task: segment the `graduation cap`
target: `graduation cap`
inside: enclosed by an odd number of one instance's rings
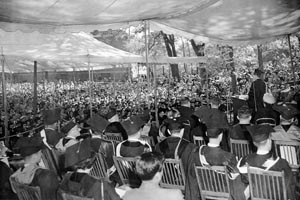
[[[77,125],[75,122],[71,121],[68,122],[68,123],[61,128],[61,132],[65,134],[67,134],[71,129]]]
[[[129,119],[122,122],[122,125],[126,131],[127,135],[132,135],[138,132],[145,123],[140,117],[137,116],[133,116],[129,118]]]
[[[96,114],[93,114],[91,118],[87,121],[87,124],[90,125],[91,129],[96,130],[94,131],[100,132],[100,133],[104,131],[105,129],[109,124],[109,123],[105,118],[100,116]]]
[[[189,125],[189,121],[185,119],[182,117],[177,117],[179,118],[167,119],[165,120],[166,126],[166,128],[170,130],[170,131],[181,130],[183,128],[184,128],[185,125]]]
[[[67,168],[74,165],[79,163],[89,158],[91,158],[94,152],[91,146],[91,139],[89,138],[87,138],[67,148],[65,154],[65,168]]]
[[[43,114],[44,118],[44,121],[45,125],[49,125],[53,124],[58,121],[60,120],[61,109],[59,108],[55,108],[57,109],[49,110],[44,110]]]
[[[202,122],[204,119],[210,111],[210,108],[206,106],[202,106],[198,108],[193,114],[194,115],[200,119]]]
[[[22,157],[24,157],[29,156],[35,153],[36,153],[45,147],[44,143],[43,142],[43,138],[39,136],[35,136],[33,137],[22,137],[17,141],[16,146],[17,147],[20,149],[20,153]]]
[[[281,105],[273,105],[272,108],[276,111],[280,113],[283,118],[287,120],[291,119],[296,116],[296,115],[300,113],[298,109],[291,105],[288,105],[285,104]]]
[[[226,116],[225,114],[216,109],[209,109],[209,110],[206,117],[205,117],[203,121],[204,121],[207,127],[207,136],[213,138],[218,137],[219,134],[223,132],[223,130],[228,128],[229,127]]]
[[[253,141],[258,143],[268,139],[271,132],[274,132],[274,129],[269,125],[255,125],[251,126],[248,126],[246,127],[249,132],[251,136]]]

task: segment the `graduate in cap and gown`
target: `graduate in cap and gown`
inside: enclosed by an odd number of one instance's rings
[[[274,140],[280,140],[287,141],[296,140],[300,140],[300,129],[298,126],[294,125],[296,119],[296,115],[300,113],[299,110],[292,105],[286,104],[282,104],[284,105],[273,105],[273,109],[278,112],[280,113],[280,124],[273,129],[276,131],[271,134],[271,138]]]
[[[67,147],[71,146],[79,142],[79,140],[77,139],[80,135],[80,129],[76,123],[72,121],[69,121],[66,125],[61,128],[61,132],[66,135],[65,137],[61,138],[57,144],[55,146],[57,150],[64,153]]]
[[[185,119],[180,118],[176,118],[172,119],[169,119],[165,120],[167,127],[166,125],[167,130],[171,136],[170,136],[166,138],[162,141],[157,144],[154,150],[163,154],[165,158],[180,159],[181,159],[184,167],[184,170],[187,171],[187,169],[189,158],[192,154],[191,153],[197,146],[189,141],[183,138],[184,130],[184,123],[189,123],[184,120]]]
[[[32,186],[36,186],[40,187],[41,192],[41,196],[43,200],[53,200],[57,199],[57,192],[59,184],[57,175],[52,171],[40,167],[39,164],[40,163],[42,154],[41,151],[45,146],[41,137],[33,136],[35,137],[23,137],[18,140],[16,146],[20,148],[20,152],[22,157],[24,157],[24,162],[25,162],[24,166],[19,169],[13,174],[12,174],[11,178],[18,182],[22,184],[26,184]],[[17,192],[14,187],[13,189],[16,193]]]
[[[43,114],[44,115],[44,119],[45,129],[40,132],[41,137],[45,138],[44,139],[44,143],[50,147],[54,147],[63,136],[63,134],[59,133],[57,129],[58,129],[60,117],[61,109],[57,108],[56,109],[50,110],[45,110]]]
[[[106,118],[110,124],[106,127],[105,132],[110,133],[120,133],[120,136],[122,136],[123,140],[129,139],[128,138],[126,131],[123,127],[121,123],[120,122],[119,116],[115,108],[110,108],[109,112],[105,115]]]
[[[200,148],[192,152],[191,160],[189,162],[186,185],[185,191],[186,197],[185,195],[186,200],[193,200],[200,199],[201,197],[197,182],[196,177],[194,166],[226,166],[226,170],[228,171],[230,181],[231,193],[231,199],[239,200],[244,198],[240,195],[238,191],[241,180],[237,166],[237,159],[235,155],[220,148],[220,144],[222,140],[223,135],[223,131],[228,128],[227,120],[225,120],[222,114],[217,114],[212,110],[213,114],[208,112],[205,118],[203,119],[207,127],[207,134],[209,141],[207,145],[200,146]]]
[[[95,200],[117,200],[121,199],[115,190],[113,186],[109,184],[106,180],[97,179],[89,175],[89,174],[96,159],[96,152],[92,149],[91,144],[91,140],[92,139],[88,138],[66,149],[65,167],[70,172],[66,173],[59,188],[68,193],[71,193],[78,196],[92,198]]]
[[[146,142],[139,139],[141,136],[141,131],[142,127],[145,123],[140,118],[136,116],[133,116],[123,122],[122,123],[122,124],[126,131],[128,136],[128,139],[118,144],[116,148],[116,156],[127,157],[133,157],[141,155],[142,153],[152,151],[152,149],[150,145]]]
[[[239,172],[244,175],[242,179],[245,185],[248,185],[247,169],[247,165],[253,167],[261,168],[261,169],[273,171],[284,171],[285,179],[286,186],[288,199],[292,200],[296,200],[295,193],[295,179],[293,175],[292,171],[287,161],[278,157],[273,155],[272,148],[272,141],[270,137],[270,133],[274,131],[272,127],[268,125],[255,125],[247,127],[247,128],[251,135],[253,140],[254,145],[257,147],[256,153],[250,154],[241,158],[238,164]],[[245,195],[247,199],[250,195],[249,190],[245,190]],[[278,199],[282,199],[279,196]]]

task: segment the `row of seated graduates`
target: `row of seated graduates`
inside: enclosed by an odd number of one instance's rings
[[[192,129],[190,132],[193,132],[192,126],[192,123],[191,123],[193,119],[189,118],[191,119],[187,121],[185,121],[186,119],[184,117],[185,113],[189,115],[189,117],[193,117],[191,115],[191,113],[195,113],[193,111],[188,109],[189,106],[184,106],[186,105],[184,104],[188,105],[188,99],[186,99],[182,102],[182,106],[178,108],[178,111],[180,111],[181,119],[179,120],[178,121],[182,121],[184,123],[175,123],[174,127],[178,126],[178,124],[186,126],[183,134],[183,138],[187,138],[188,139],[180,140],[180,144],[182,144],[184,149],[185,149],[184,145],[183,144],[188,142],[188,145],[186,146],[193,146],[191,142],[192,142],[191,138],[190,133],[187,134],[187,128]],[[169,137],[170,141],[166,142],[166,140],[163,145],[163,143],[159,145],[155,145],[157,146],[155,149],[164,153],[168,154],[168,156],[166,157],[175,157],[174,155],[172,156],[172,154],[173,153],[167,152],[171,150],[167,148],[170,147],[177,148],[176,142],[178,145],[179,139],[177,142],[175,141],[170,140],[175,138]],[[205,112],[207,111],[203,112],[196,112],[195,115],[196,116],[200,118],[201,118],[201,115],[209,115],[207,114],[211,111]],[[175,131],[175,133],[178,129],[178,127],[174,129],[172,129],[172,126],[171,126],[167,128],[169,134],[170,132],[172,137],[172,130],[176,130]],[[138,119],[136,118],[131,120],[130,119],[129,127],[133,128],[132,124],[136,124],[131,122],[138,121]],[[136,132],[138,126],[139,127],[141,124],[141,122],[138,122],[137,125],[132,131],[127,131],[130,132]],[[139,154],[144,151],[142,150],[139,152],[139,148],[135,148],[135,150],[133,151],[127,151],[130,152],[135,152],[138,154]],[[133,133],[133,135],[128,134],[129,139],[133,137],[129,137],[130,136],[135,136],[132,138],[136,137],[135,133]],[[186,158],[184,159],[188,160],[191,158],[187,158],[184,156],[180,155],[181,159]],[[104,123],[99,123],[99,120],[95,120],[96,124],[106,124]],[[145,151],[151,150],[149,146],[147,146]],[[173,123],[164,122],[167,127],[168,125]],[[186,199],[190,198],[189,197],[186,191]],[[100,132],[104,130],[102,130],[96,128],[96,129],[93,130],[101,131]],[[181,149],[180,150],[179,152],[183,153],[185,151]],[[213,104],[214,100],[211,101],[213,108],[214,102]],[[216,124],[213,125],[217,127],[220,123]],[[219,119],[215,121],[217,121],[219,122],[223,120]],[[189,157],[192,157],[189,155],[193,155],[190,153],[188,153]],[[188,166],[185,166],[186,170],[188,170]],[[128,149],[132,147],[129,145],[127,149]],[[213,133],[211,134],[215,136],[216,133]],[[119,152],[127,152],[122,150]],[[174,120],[174,118],[172,121],[177,121],[177,120],[178,119]],[[225,126],[226,123],[223,123],[223,125],[224,126]],[[226,127],[218,127],[219,128],[224,128]],[[182,142],[182,141],[186,141],[187,142]],[[215,164],[213,163],[208,163],[211,164]],[[195,148],[191,148],[189,149],[193,149]],[[132,146],[136,147],[135,145]],[[229,162],[229,163],[233,164],[230,162]],[[233,167],[232,167],[233,169],[235,168]],[[164,120],[167,121],[169,120]],[[207,125],[209,124],[208,122]],[[164,144],[166,144],[167,142],[167,145]],[[126,156],[128,155],[123,155]],[[132,156],[134,155],[129,155]],[[172,144],[173,142],[173,146]]]

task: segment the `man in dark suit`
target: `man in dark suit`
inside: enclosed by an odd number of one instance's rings
[[[252,114],[254,120],[255,113],[259,110],[259,109],[264,108],[263,97],[266,92],[266,85],[263,79],[264,72],[260,69],[256,68],[253,75],[253,81],[250,88],[248,95],[249,96],[248,103],[250,110],[251,108],[253,112]]]
[[[52,171],[42,168],[38,165],[41,160],[41,149],[45,147],[42,138],[34,136],[35,137],[26,137],[20,138],[17,142],[16,146],[20,148],[20,152],[22,157],[24,157],[24,162],[25,162],[24,166],[18,170],[13,174],[10,178],[22,184],[27,184],[32,186],[36,186],[40,187],[41,192],[41,196],[43,200],[53,200],[57,199],[56,195],[59,184],[57,175]],[[17,192],[14,187],[13,189],[16,193]]]

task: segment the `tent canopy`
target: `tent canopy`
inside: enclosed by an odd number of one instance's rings
[[[0,1],[0,28],[9,31],[21,30],[26,32],[27,31],[37,30],[41,32],[71,32],[100,30],[104,30],[115,27],[119,28],[143,20],[149,20],[170,31],[187,36],[203,36],[219,42],[227,42],[236,43],[248,41],[260,41],[296,32],[300,30],[300,0],[181,0],[113,0],[103,0],[99,1],[91,0],[66,0],[62,1],[52,0],[28,0],[24,1],[20,0],[11,0],[9,1]]]
[[[75,69],[79,69],[84,70],[88,69],[88,65],[94,69],[102,69],[104,64],[146,63],[145,57],[120,50],[95,39],[92,35],[83,32],[62,34],[41,34],[37,32],[30,33],[16,32],[6,32],[0,30],[0,38],[5,38],[5,40],[0,40],[1,55],[2,53],[6,61],[5,71],[16,72],[29,71],[33,71],[33,62],[35,59],[38,63],[38,71],[44,71],[63,70],[67,71]],[[205,62],[207,58],[201,57],[184,57],[180,58],[158,57],[151,57],[147,60],[151,63],[169,63],[192,62]]]

